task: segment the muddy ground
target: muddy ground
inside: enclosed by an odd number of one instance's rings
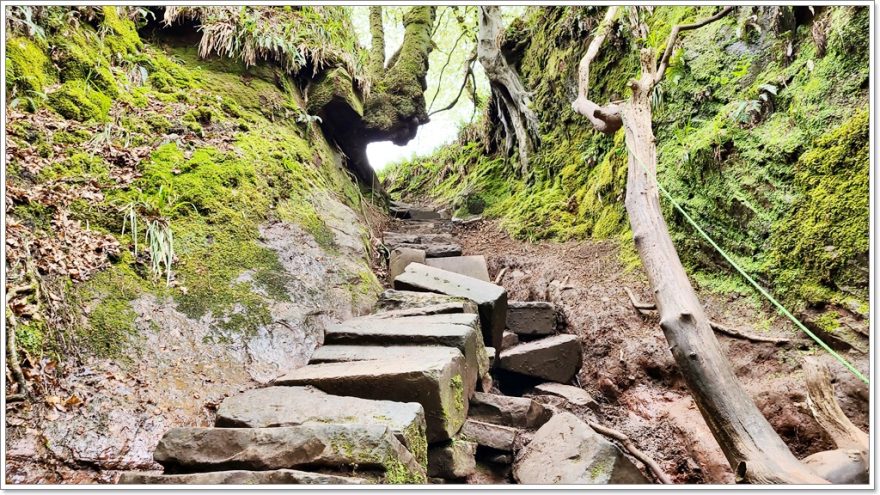
[[[677,483],[732,483],[735,479],[722,453],[695,406],[682,380],[655,316],[638,314],[624,290],[627,286],[643,301],[651,301],[646,278],[638,269],[627,273],[619,260],[619,248],[612,242],[526,243],[509,238],[494,222],[485,221],[454,228],[453,233],[462,243],[464,254],[485,254],[493,279],[505,268],[500,283],[508,290],[510,300],[545,300],[557,304],[563,319],[565,332],[579,335],[583,344],[584,364],[576,380],[601,403],[601,421],[629,435],[639,448],[655,458]],[[767,418],[798,457],[833,448],[809,413],[800,363],[804,355],[817,355],[828,364],[834,376],[837,396],[844,410],[857,426],[868,431],[868,389],[841,365],[800,336],[793,325],[745,297],[700,293],[710,318],[753,334],[791,338],[795,345],[783,346],[718,336],[736,374]],[[869,356],[852,351],[844,355],[867,375]],[[760,329],[759,322],[772,319],[769,331]]]

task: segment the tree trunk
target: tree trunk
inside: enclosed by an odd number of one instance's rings
[[[385,57],[385,46],[383,20],[383,11],[382,6],[371,6],[369,16],[371,39],[371,48],[369,54],[369,73],[374,81],[378,81],[381,77],[384,71]]]
[[[500,38],[502,31],[502,21],[500,9],[495,6],[480,6],[478,44],[478,57],[490,82],[492,97],[496,103],[498,116],[507,130],[505,138],[505,151],[509,152],[514,142],[518,148],[521,170],[524,176],[528,169],[529,158],[539,144],[539,133],[537,116],[531,108],[530,96],[522,83],[518,74],[507,61],[501,49]],[[508,131],[513,128],[513,137]]]
[[[642,51],[642,78],[631,83],[633,94],[630,100],[620,106],[628,153],[628,174],[625,202],[637,250],[654,293],[660,317],[660,324],[675,359],[699,409],[735,472],[738,480],[754,483],[776,483],[823,484],[828,482],[814,474],[795,458],[738,382],[711,329],[709,321],[689,281],[672,242],[661,210],[656,182],[656,151],[652,125],[650,98],[655,82],[655,64],[652,51]]]

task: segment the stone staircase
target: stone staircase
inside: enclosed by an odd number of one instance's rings
[[[484,256],[463,256],[447,219],[430,209],[394,202],[391,215],[402,219],[399,231],[383,233],[389,253],[389,289],[382,294],[372,314],[336,324],[326,331],[324,345],[315,351],[308,364],[276,379],[271,385],[227,398],[218,408],[213,428],[174,428],[165,434],[153,454],[164,473],[135,472],[122,474],[119,484],[201,484],[528,483],[646,483],[646,479],[615,445],[599,435],[577,416],[592,416],[599,409],[587,392],[569,384],[581,365],[581,345],[575,335],[556,333],[556,310],[551,303],[508,301],[505,289],[491,282]],[[515,390],[520,396],[504,395],[500,390]]]

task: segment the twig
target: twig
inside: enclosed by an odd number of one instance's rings
[[[493,283],[499,286],[505,274],[508,269],[508,267],[504,266],[498,273]]]
[[[711,328],[717,332],[730,337],[743,339],[754,342],[769,343],[777,345],[781,345],[790,343],[790,339],[773,337],[765,337],[746,333],[723,324],[710,320],[709,323]],[[638,312],[642,313],[656,310],[656,304],[648,303],[638,301],[633,293],[628,287],[624,287],[632,305]]]
[[[599,433],[619,441],[624,448],[634,457],[643,463],[656,477],[662,484],[674,484],[669,477],[652,458],[637,448],[629,437],[621,432],[597,423],[593,421],[587,421],[589,426]]]
[[[662,56],[657,70],[654,79],[655,84],[662,80],[670,58],[674,49],[674,45],[680,32],[690,30],[697,29],[715,21],[729,14],[735,8],[729,5],[716,14],[700,21],[690,24],[674,26],[668,38],[665,50]]]

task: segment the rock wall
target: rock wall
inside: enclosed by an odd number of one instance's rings
[[[196,44],[158,30],[145,32],[147,10],[108,7],[32,11],[39,33],[11,29],[7,38],[8,96],[7,255],[11,287],[34,277],[36,289],[16,300],[16,337],[24,359],[23,369],[39,399],[8,408],[6,480],[13,483],[113,481],[117,470],[153,468],[152,451],[168,427],[208,425],[221,399],[304,365],[323,337],[325,324],[363,313],[375,300],[381,286],[371,270],[373,255],[369,225],[377,226],[379,215],[344,165],[344,159],[306,112],[297,77],[266,62],[249,67],[229,58],[199,58]]]

